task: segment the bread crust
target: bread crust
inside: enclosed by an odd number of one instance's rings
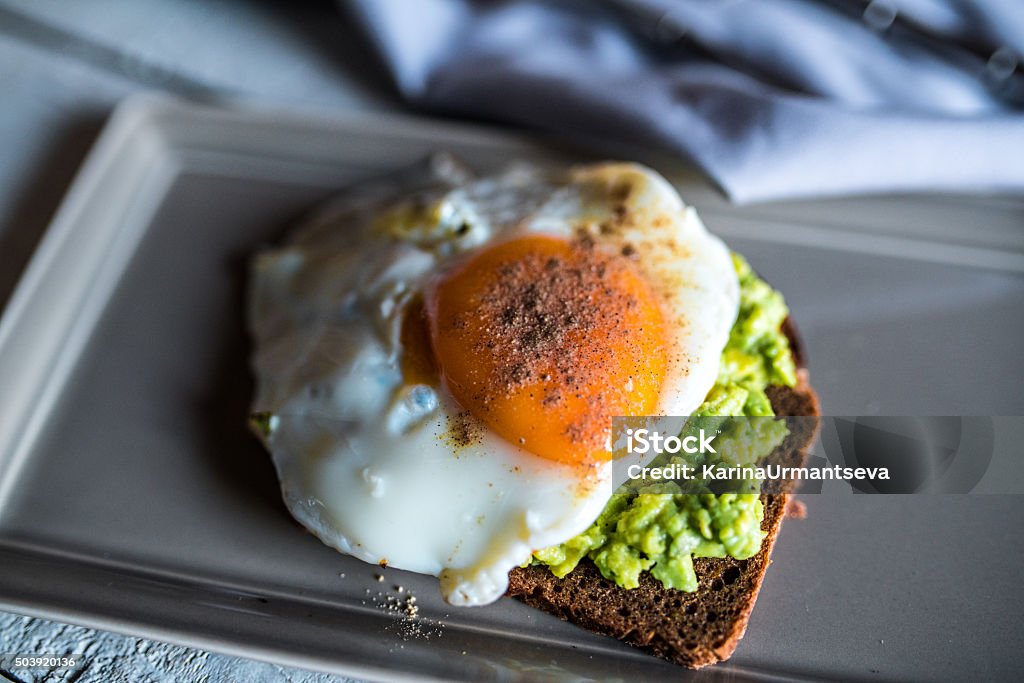
[[[743,635],[770,561],[771,551],[788,508],[792,509],[790,493],[762,494],[764,509],[762,529],[766,534],[759,552],[744,561],[728,558],[694,558],[699,587],[692,593],[666,588],[646,571],[641,574],[639,587],[626,590],[604,578],[593,563],[585,559],[573,571],[559,580],[544,566],[528,566],[511,571],[508,595],[596,633],[612,636],[665,659],[690,668],[700,668],[729,658]],[[820,416],[818,397],[810,386],[801,342],[789,318],[781,327],[787,336],[799,367],[796,387],[772,386],[767,391],[777,416]],[[817,433],[817,421],[793,421],[790,433],[769,459],[788,466],[802,463]]]

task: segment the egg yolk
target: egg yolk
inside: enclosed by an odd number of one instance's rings
[[[426,303],[430,342],[444,382],[459,404],[501,437],[543,458],[570,464],[590,464],[610,458],[611,417],[654,413],[667,367],[665,322],[659,300],[633,261],[623,256],[604,254],[588,240],[572,241],[532,235],[500,243],[473,255],[431,288]]]

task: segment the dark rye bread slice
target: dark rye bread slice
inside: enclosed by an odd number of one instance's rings
[[[592,631],[611,636],[683,666],[698,668],[729,658],[743,635],[770,560],[771,550],[790,503],[790,494],[762,495],[765,513],[761,528],[767,533],[759,553],[743,561],[730,558],[694,558],[694,567],[699,580],[698,590],[692,593],[666,588],[644,571],[638,588],[627,590],[604,578],[594,564],[586,559],[569,574],[560,580],[542,566],[529,566],[511,571],[508,595]],[[783,326],[799,365],[798,382],[794,388],[774,386],[767,391],[777,416],[819,416],[818,398],[809,385],[801,345],[789,320]],[[790,434],[769,459],[780,464],[797,465],[803,461],[816,433],[816,421],[792,421]]]

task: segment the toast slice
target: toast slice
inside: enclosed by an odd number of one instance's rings
[[[727,558],[694,558],[693,565],[699,580],[698,590],[692,593],[666,588],[646,572],[641,575],[639,588],[626,590],[604,578],[593,563],[585,559],[570,573],[559,580],[544,566],[529,566],[511,571],[508,595],[592,631],[614,637],[670,661],[691,668],[698,668],[730,658],[744,632],[769,563],[772,547],[791,502],[789,493],[762,495],[764,510],[762,529],[767,533],[758,553],[744,561]],[[800,342],[789,319],[783,325],[799,369],[796,387],[770,387],[768,393],[777,416],[819,416],[818,398],[809,384]],[[816,435],[816,421],[793,421],[791,432],[769,459],[790,466],[802,463]]]

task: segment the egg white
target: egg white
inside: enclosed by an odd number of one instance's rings
[[[363,560],[440,577],[443,596],[454,605],[491,603],[506,591],[509,570],[527,560],[534,549],[562,542],[584,531],[603,509],[612,491],[610,464],[585,469],[541,459],[481,427],[470,443],[454,443],[451,427],[465,416],[443,385],[418,384],[403,376],[401,326],[408,304],[465,253],[519,234],[539,233],[573,240],[584,234],[608,252],[628,249],[663,301],[673,354],[658,405],[661,414],[687,415],[700,405],[717,376],[719,358],[738,308],[738,283],[725,247],[709,233],[666,181],[647,168],[625,164],[604,164],[557,172],[523,168],[379,211],[360,210],[317,221],[296,233],[285,247],[258,255],[253,263],[249,318],[255,340],[254,367],[259,382],[252,410],[273,415],[264,440],[273,457],[287,506],[294,516],[326,544]]]

